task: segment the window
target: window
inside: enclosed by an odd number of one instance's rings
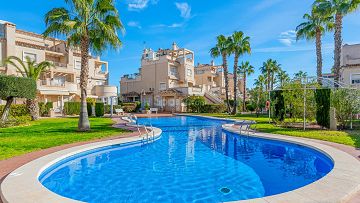
[[[360,84],[360,73],[356,73],[358,74],[352,74],[351,77],[351,84]]]
[[[35,63],[37,58],[36,54],[27,52],[23,52],[23,61],[26,61],[27,56],[29,58],[30,58],[31,61],[35,61]]]
[[[75,60],[74,63],[74,68],[80,70],[81,68],[81,61],[79,60]]]
[[[166,88],[166,83],[162,82],[160,82],[160,86],[159,89],[161,90],[165,90]]]
[[[170,66],[170,75],[175,76],[177,76],[178,73],[177,68],[176,66]]]
[[[76,80],[77,84],[80,84],[80,78],[77,78]]]
[[[61,76],[55,76],[52,81],[51,84],[54,86],[65,86],[65,77]]]
[[[187,70],[187,76],[191,77],[192,75],[192,71],[189,67]]]
[[[4,38],[5,36],[5,26],[1,24],[0,25],[0,38]]]

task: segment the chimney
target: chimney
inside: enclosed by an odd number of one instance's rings
[[[215,64],[214,60],[211,60],[211,65],[214,66],[215,66]]]

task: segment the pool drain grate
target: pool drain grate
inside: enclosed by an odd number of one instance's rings
[[[223,187],[219,189],[220,192],[224,194],[229,194],[231,191],[232,190],[226,187]]]

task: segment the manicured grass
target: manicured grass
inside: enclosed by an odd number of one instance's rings
[[[223,114],[200,114],[202,115],[226,118],[230,118],[242,120],[253,120],[257,122],[255,126],[257,130],[261,132],[278,134],[285,135],[315,139],[333,142],[343,144],[360,148],[360,130],[339,131],[321,130],[308,130],[304,131],[300,129],[288,128],[281,127],[273,125],[268,123],[268,118],[265,116],[261,116],[258,118],[254,115],[238,115],[234,116]]]
[[[44,119],[33,122],[31,122],[29,126],[24,126],[8,128],[0,128],[0,160],[42,149],[48,148],[65,144],[101,138],[122,134],[127,131],[120,129],[112,128],[113,121],[108,118],[90,118],[91,128],[91,132],[77,132],[77,126],[78,118],[55,118],[53,119]]]

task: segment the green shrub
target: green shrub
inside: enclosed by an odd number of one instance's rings
[[[11,104],[10,111],[9,115],[14,118],[19,117],[26,116],[30,116],[29,110],[28,109],[25,104],[13,104],[12,106]],[[0,113],[1,115],[4,107],[4,105],[0,105]]]
[[[64,105],[64,111],[65,115],[79,115],[80,113],[80,102],[65,102]]]
[[[256,109],[256,104],[250,103],[246,105],[246,109],[251,112],[254,112]]]
[[[100,117],[104,116],[104,103],[96,103],[95,106],[95,113],[96,117]]]
[[[134,112],[138,112],[140,110],[141,106],[141,102],[135,102],[136,106]]]
[[[145,111],[146,110],[150,110],[150,106],[149,103],[146,102],[144,106]]]
[[[331,94],[331,90],[329,89],[318,89],[315,91],[316,109],[316,118],[318,125],[328,128],[330,127],[330,109],[331,97],[330,99]]]
[[[51,102],[43,103],[45,102],[40,102],[38,103],[39,107],[39,112],[40,116],[50,116],[50,111],[53,107],[53,103]]]
[[[200,113],[205,105],[206,103],[206,101],[204,97],[200,96],[188,96],[190,97],[186,97],[183,101],[187,107],[187,111],[189,112],[196,113],[194,112]]]
[[[105,105],[104,107],[105,111],[104,109],[105,114],[110,114],[111,113],[110,108],[111,110],[111,105]],[[115,113],[115,109],[120,109],[123,107],[120,105],[113,105],[113,113]]]
[[[138,104],[136,103],[125,103],[121,104],[123,105],[123,110],[128,113],[135,112],[137,110]]]
[[[223,104],[204,104],[206,105],[202,106],[201,113],[224,113],[226,110],[226,106]]]

